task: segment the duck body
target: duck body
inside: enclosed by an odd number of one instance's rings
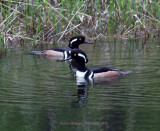
[[[122,75],[122,71],[121,70],[109,67],[93,67],[95,68],[91,67],[86,67],[86,68],[85,70],[81,70],[77,68],[76,72],[76,76],[79,77],[90,78],[92,78],[97,79],[95,78],[113,77]]]
[[[83,51],[79,50],[72,50],[71,54],[72,60],[72,64],[71,62],[72,67],[76,68],[75,71],[75,75],[78,77],[89,78],[93,78],[95,79],[100,78],[115,77],[123,75],[129,73],[124,71],[123,71],[119,69],[108,67],[103,66],[91,67],[87,67],[86,68],[85,63],[89,62],[88,61],[86,54]]]
[[[48,56],[53,57],[60,57],[64,59],[64,60],[68,58],[71,51],[71,49],[69,48],[53,48],[51,49],[50,49],[42,51],[42,55],[44,55],[50,57]]]
[[[46,50],[40,51],[30,51],[30,54],[41,55],[52,57],[60,57],[62,59],[66,60],[70,55],[71,50],[74,49],[78,49],[80,44],[85,44],[83,43],[89,44],[93,44],[90,42],[86,41],[84,36],[82,35],[78,35],[73,37],[72,37],[69,42],[69,48],[54,48]]]

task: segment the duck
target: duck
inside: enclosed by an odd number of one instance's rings
[[[92,44],[94,43],[85,40],[85,36],[81,35],[78,35],[74,36],[70,39],[68,47],[70,48],[54,48],[41,51],[37,51],[33,50],[29,52],[31,53],[28,54],[42,55],[50,57],[58,57],[64,60],[68,59],[69,58],[71,53],[71,49],[79,49],[79,45],[84,44]]]
[[[122,75],[124,75],[130,73],[130,71],[122,71],[122,70],[110,67],[103,66],[87,67],[85,65],[88,61],[87,55],[81,50],[79,49],[74,49],[71,51],[71,55],[70,55],[72,60],[71,61],[72,68],[74,68],[76,78],[77,77],[92,79],[106,78],[117,77],[118,77]]]

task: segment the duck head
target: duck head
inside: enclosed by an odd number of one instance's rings
[[[77,49],[73,49],[72,51],[71,49],[71,58],[77,62],[78,63],[83,64],[88,62],[88,59],[85,53],[81,50]]]
[[[83,43],[90,44],[94,44],[91,42],[86,41],[84,36],[82,35],[75,35],[77,36],[72,37],[69,42],[69,47],[72,49],[77,48],[78,49],[80,44],[85,44]]]

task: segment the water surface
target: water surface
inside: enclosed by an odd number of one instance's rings
[[[160,71],[159,67],[160,63],[160,40],[149,40],[145,44],[140,40],[128,40],[124,41],[118,40],[113,41],[98,41],[94,42],[94,45],[81,45],[81,49],[85,51],[89,60],[86,66],[103,65],[118,68],[124,70],[129,70],[135,72],[120,78],[108,81],[96,81],[92,82],[76,79],[69,67],[70,63],[51,60],[41,56],[28,55],[27,51],[13,51],[8,53],[0,58],[0,127],[0,131],[6,131],[10,130],[15,131],[51,131],[55,130],[59,131],[66,130],[89,131],[87,130],[98,131],[96,130],[103,131],[105,130],[110,131],[124,131],[147,130],[151,131],[160,130],[159,118],[160,110],[160,88],[159,83],[160,75]]]

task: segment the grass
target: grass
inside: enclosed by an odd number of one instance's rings
[[[32,42],[33,47],[36,47],[40,44],[49,43],[54,41],[59,42],[62,40],[67,39],[76,34],[82,34],[89,38],[93,39],[104,38],[110,39],[111,38],[146,38],[150,37],[152,38],[159,37],[160,25],[160,4],[159,0],[100,0],[102,1],[96,0],[60,0],[35,0],[37,1],[26,0],[22,1],[18,0],[2,0],[0,3],[0,51],[4,52],[10,44],[22,45],[28,41]]]

